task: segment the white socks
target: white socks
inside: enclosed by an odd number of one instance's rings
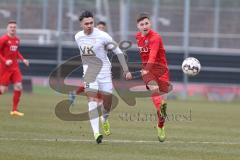
[[[92,128],[92,129],[94,133],[94,135],[97,133],[99,133],[99,116],[97,106],[97,102],[95,101],[90,101],[89,103],[88,101],[89,111],[89,115],[90,121]]]
[[[89,111],[89,116],[91,125],[94,135],[97,133],[99,133],[99,116],[97,106],[98,108],[98,103],[95,101],[90,101],[89,103],[88,101]],[[100,102],[99,107],[101,107],[102,114],[101,119],[101,120],[103,123],[107,120],[109,116],[109,112],[106,110],[105,109],[102,103],[101,104]]]

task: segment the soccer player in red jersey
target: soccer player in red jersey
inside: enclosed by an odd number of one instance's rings
[[[9,83],[13,83],[13,89],[14,89],[12,102],[13,100],[12,112],[11,110],[10,115],[17,116],[22,116],[25,114],[18,111],[18,103],[19,103],[22,91],[22,75],[18,64],[18,60],[20,60],[27,66],[29,66],[29,61],[25,59],[24,58],[21,54],[18,49],[20,42],[19,38],[17,37],[16,36],[16,30],[17,26],[16,21],[9,21],[7,25],[7,33],[0,37],[0,74],[1,72],[0,79],[0,94],[2,94],[7,91]]]
[[[169,76],[169,72],[164,48],[161,36],[156,32],[151,29],[151,22],[148,13],[141,13],[137,19],[137,27],[140,31],[136,33],[136,38],[142,62],[142,67],[141,74],[144,81],[147,89],[151,91],[152,100],[157,111],[158,121],[157,127],[158,133],[158,138],[161,143],[166,139],[164,128],[164,124],[166,116],[167,116],[166,111],[167,104],[166,103],[166,93],[168,93],[170,89]]]

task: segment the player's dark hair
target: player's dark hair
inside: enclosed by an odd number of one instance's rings
[[[10,20],[9,19],[8,24],[16,24],[18,23],[14,20]]]
[[[146,18],[150,20],[150,17],[148,13],[144,12],[139,14],[137,19],[137,23],[141,21]]]
[[[106,22],[102,21],[100,21],[96,24],[99,25],[101,25],[106,26]]]
[[[86,10],[84,11],[83,11],[79,17],[79,21],[81,21],[85,18],[87,18],[92,17],[93,19],[93,16],[92,12],[91,12],[87,10]]]

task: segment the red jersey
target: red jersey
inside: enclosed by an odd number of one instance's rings
[[[136,33],[136,37],[137,43],[140,53],[141,59],[142,59],[143,67],[147,70],[152,70],[156,65],[153,64],[159,64],[168,70],[166,57],[162,39],[160,35],[152,30],[150,30],[148,34],[144,36],[139,32]]]
[[[18,49],[20,42],[19,38],[15,37],[11,37],[6,34],[1,37],[0,38],[0,66],[1,70],[13,70],[17,68],[19,68],[18,61],[18,59],[22,60],[24,59],[22,55],[20,53]],[[6,66],[6,60],[12,60],[12,64],[10,66]]]

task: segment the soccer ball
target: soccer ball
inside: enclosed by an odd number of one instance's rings
[[[200,71],[201,70],[201,66],[200,62],[195,58],[193,57],[189,57],[185,59],[182,64],[182,69],[185,74],[189,76],[193,76],[197,75]]]

